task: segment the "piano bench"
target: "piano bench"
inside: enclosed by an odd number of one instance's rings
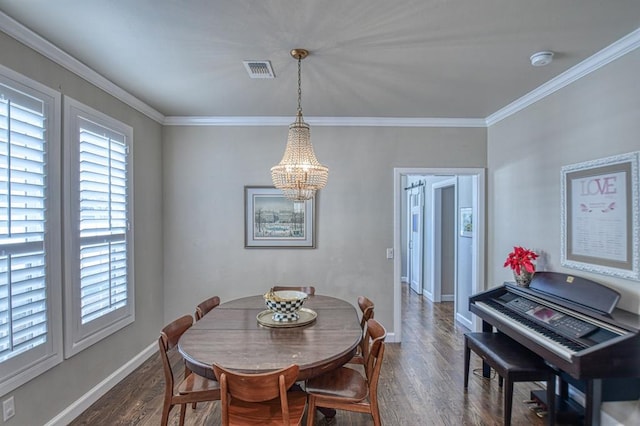
[[[468,387],[470,356],[471,349],[488,364],[500,376],[499,385],[502,386],[503,378],[506,383],[504,391],[504,425],[508,426],[511,422],[511,417],[514,382],[531,381],[547,381],[547,415],[549,425],[553,425],[555,420],[555,370],[547,365],[542,358],[502,333],[482,332],[471,332],[465,334],[465,361],[464,384],[465,392]]]

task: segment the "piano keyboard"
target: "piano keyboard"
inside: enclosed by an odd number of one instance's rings
[[[478,308],[495,317],[503,320],[522,334],[528,337],[532,340],[550,350],[568,361],[571,361],[572,356],[581,350],[585,349],[585,346],[581,345],[566,338],[504,307],[498,303],[491,300],[485,301],[476,301],[475,304]]]

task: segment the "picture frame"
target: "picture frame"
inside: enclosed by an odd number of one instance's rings
[[[315,248],[315,217],[316,201],[315,196],[310,200],[295,202],[286,198],[281,190],[267,186],[244,186],[245,214],[245,248]]]
[[[460,236],[465,237],[472,237],[473,231],[473,215],[471,207],[460,208]]]
[[[561,167],[561,265],[567,267],[620,278],[640,281],[640,255],[639,244],[640,237],[639,214],[639,174],[640,152],[634,152]]]

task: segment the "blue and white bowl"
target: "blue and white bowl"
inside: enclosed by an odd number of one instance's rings
[[[278,322],[283,322],[296,321],[299,317],[298,313],[304,302],[309,297],[305,292],[295,291],[285,290],[287,291],[269,291],[264,295],[265,303],[268,309],[274,312],[272,319]]]

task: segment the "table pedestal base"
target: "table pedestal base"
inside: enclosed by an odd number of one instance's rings
[[[336,410],[332,408],[320,407],[315,408],[321,413],[322,413],[327,420],[327,424],[332,421],[336,414]],[[292,390],[301,391],[303,390],[301,386],[300,385],[296,383],[289,389]]]

